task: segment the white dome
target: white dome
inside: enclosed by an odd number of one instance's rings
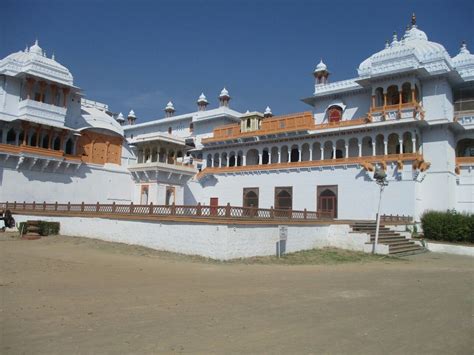
[[[327,67],[325,63],[321,59],[318,65],[317,64],[315,71],[314,69],[315,74],[317,72],[327,71]]]
[[[122,112],[120,112],[117,117],[116,120],[116,121],[120,122],[124,122],[125,120],[124,116],[123,116]]]
[[[128,115],[128,117],[135,118],[136,118],[136,116],[133,110],[134,109],[131,109]]]
[[[265,115],[272,115],[272,112],[270,107],[268,106],[267,106],[264,112]]]
[[[454,56],[452,60],[454,66],[464,80],[474,80],[474,55],[467,49],[467,45],[463,42],[458,55]]]
[[[221,92],[219,97],[229,97],[229,93],[225,87],[224,87]]]
[[[437,72],[441,70],[449,71],[453,65],[450,57],[445,48],[440,44],[429,41],[427,35],[416,27],[416,25],[412,25],[412,27],[405,32],[405,34],[399,42],[396,38],[396,34],[394,34],[394,38],[391,44],[368,58],[361,63],[358,69],[359,76],[363,77],[374,76],[394,71],[417,69],[423,67],[429,72]]]
[[[9,55],[0,61],[0,74],[11,76],[16,76],[21,73],[30,74],[37,77],[43,78],[70,86],[73,86],[73,77],[69,70],[51,58],[47,58],[44,54],[37,41],[28,50],[16,52]]]
[[[205,97],[204,93],[200,93],[202,94],[200,95],[197,102],[200,103],[208,103],[206,96]]]
[[[175,109],[172,102],[170,101],[169,101],[166,106],[165,109],[165,111],[175,111]]]

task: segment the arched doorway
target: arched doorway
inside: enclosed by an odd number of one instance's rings
[[[317,191],[317,206],[318,206],[317,210],[321,217],[332,218],[337,218],[337,211],[338,201],[337,203],[338,196],[337,189],[337,185],[332,186],[318,186]]]
[[[165,205],[168,206],[175,203],[175,187],[169,186],[166,189],[166,194]]]

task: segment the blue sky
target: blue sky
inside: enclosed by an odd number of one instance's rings
[[[332,73],[331,81],[347,79],[356,76],[356,69],[361,61],[383,47],[385,40],[391,38],[393,30],[401,34],[410,20],[412,11],[416,12],[418,27],[426,32],[430,40],[443,44],[451,55],[457,54],[461,41],[466,40],[470,49],[474,53],[474,2],[458,0],[444,1],[361,1],[235,0],[115,1],[1,0],[0,5],[0,58],[24,48],[37,38],[49,57],[54,52],[58,61],[70,69],[75,79],[75,84],[83,89],[87,98],[108,103],[113,111],[127,113],[132,107],[141,122],[161,117],[166,103],[171,99],[179,113],[194,111],[196,99],[202,91],[207,95],[211,107],[216,107],[220,90],[225,85],[232,96],[231,107],[244,111],[248,109],[262,111],[269,104],[275,114],[303,111],[310,108],[299,100],[312,94],[314,82],[312,71],[322,57]]]

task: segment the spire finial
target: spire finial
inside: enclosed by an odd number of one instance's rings
[[[55,54],[53,51],[51,59],[54,60],[55,60]]]
[[[386,39],[385,44],[385,48],[389,48],[389,41],[390,40]]]
[[[411,19],[411,23],[412,27],[416,27],[416,16],[414,12],[413,11]]]

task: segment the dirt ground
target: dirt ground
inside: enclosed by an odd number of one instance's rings
[[[262,265],[235,263],[224,264],[168,254],[151,252],[141,248],[80,238],[49,237],[34,241],[23,241],[0,237],[0,319],[1,325],[0,354],[19,354],[202,353],[284,353],[288,354],[325,353],[472,354],[474,350],[473,323],[473,279],[474,263],[472,258],[429,253],[405,258],[401,261],[386,260],[328,265]]]

